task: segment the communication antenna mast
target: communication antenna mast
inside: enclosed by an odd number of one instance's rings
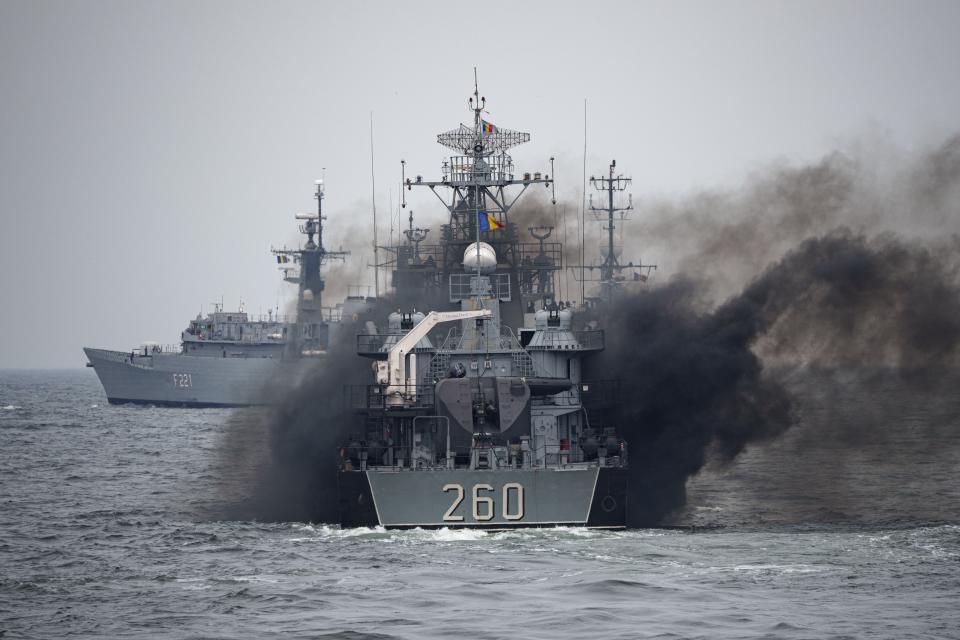
[[[585,214],[586,192],[586,171],[587,149],[587,99],[584,97],[584,133],[583,156],[583,166],[581,187],[582,193],[580,219],[580,263],[581,267],[580,271],[581,293],[580,301],[582,305],[586,305],[585,292],[585,274],[584,270],[585,258]]]
[[[620,219],[626,219],[626,212],[633,210],[631,193],[627,207],[616,207],[614,201],[614,193],[625,191],[632,182],[632,178],[626,178],[621,175],[614,176],[617,161],[613,159],[609,167],[609,176],[598,178],[591,176],[590,182],[598,192],[606,192],[607,206],[597,208],[593,204],[593,193],[590,197],[590,212],[604,212],[607,217],[606,229],[608,238],[607,249],[607,254],[601,267],[601,281],[612,281],[615,272],[619,267],[614,240],[615,220],[615,214],[620,213]]]
[[[409,214],[409,228],[403,232],[414,249],[414,258],[415,264],[420,264],[420,251],[419,246],[422,241],[426,238],[430,231],[429,228],[423,229],[414,227],[414,213],[412,209]]]
[[[644,265],[640,262],[623,264],[619,257],[614,237],[617,218],[622,222],[628,219],[628,212],[633,210],[631,193],[626,206],[618,206],[615,202],[615,194],[626,190],[632,184],[632,179],[615,173],[616,161],[612,159],[607,176],[595,177],[591,176],[589,181],[597,191],[605,194],[606,205],[596,208],[593,203],[593,197],[591,193],[589,210],[594,213],[597,220],[606,222],[607,239],[606,254],[601,264],[597,267],[581,267],[600,270],[600,280],[603,297],[611,298],[617,283],[625,279],[620,275],[624,269],[633,269],[637,280],[646,281],[656,265]]]
[[[371,110],[370,115],[370,141],[371,163],[371,189],[372,203],[373,225],[373,242],[374,260],[375,282],[374,290],[375,292],[375,298],[379,299],[379,261],[378,257],[379,253],[378,245],[377,220],[375,193],[374,152],[373,125],[373,113]]]
[[[551,201],[553,213],[553,224],[554,228],[557,228],[559,223],[557,205],[555,190],[555,182],[551,184]],[[555,170],[554,163],[555,159],[552,155],[549,159],[550,163],[550,175],[555,177]],[[562,286],[559,281],[556,286],[558,292],[562,299],[563,291]],[[562,259],[562,253],[561,255],[561,261]]]

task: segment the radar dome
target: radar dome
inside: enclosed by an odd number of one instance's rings
[[[464,252],[463,259],[463,264],[465,271],[474,272],[479,268],[480,272],[484,274],[495,271],[497,264],[497,259],[496,254],[492,246],[484,242],[474,243],[468,246]]]

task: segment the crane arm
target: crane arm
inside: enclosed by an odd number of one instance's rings
[[[406,378],[404,368],[405,358],[421,339],[427,335],[437,324],[454,321],[485,318],[491,318],[493,314],[490,309],[474,310],[475,311],[431,312],[390,348],[386,363],[381,362],[375,363],[378,383],[388,385],[387,394],[393,394],[410,395],[415,398],[416,392],[415,387],[411,389],[406,389],[412,382]],[[416,385],[414,376],[412,384]],[[382,364],[386,364],[386,371]]]

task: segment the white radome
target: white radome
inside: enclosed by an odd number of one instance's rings
[[[465,249],[463,257],[463,264],[465,271],[472,272],[476,272],[479,264],[479,269],[482,274],[486,274],[495,271],[497,264],[497,257],[495,251],[492,246],[484,242],[474,242]]]

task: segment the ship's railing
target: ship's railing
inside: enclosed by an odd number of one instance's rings
[[[444,163],[443,172],[445,181],[454,182],[482,182],[486,181],[493,182],[512,181],[514,177],[514,166],[511,157],[505,153],[482,157],[478,162],[473,156],[451,156],[448,164]]]
[[[543,458],[545,467],[556,467],[563,466],[561,462],[564,453],[567,457],[566,464],[576,464],[589,463],[603,467],[627,467],[626,445],[622,441],[619,455],[601,457],[594,454],[588,459],[580,447],[561,444],[557,445],[544,443],[533,447],[534,458],[539,459]]]
[[[258,315],[248,315],[246,323],[270,323],[285,324],[293,320],[292,316],[285,314],[274,314],[270,315],[266,314],[260,314]]]
[[[358,355],[367,356],[386,356],[387,352],[385,348],[388,342],[393,344],[406,333],[402,332],[389,332],[376,334],[362,333],[357,334],[357,351]],[[429,351],[433,351],[433,349],[421,348],[414,347],[413,352],[418,353]]]
[[[324,321],[329,323],[342,322],[342,308],[338,307],[321,307],[321,316]]]
[[[374,287],[371,285],[351,284],[347,286],[347,298],[371,298]]]
[[[272,333],[258,333],[250,334],[246,333],[238,340],[234,341],[242,345],[249,344],[259,344],[263,343],[274,344],[280,344],[284,343],[286,338],[281,333],[281,337],[277,338],[272,337]]]
[[[404,240],[399,244],[393,244],[385,247],[389,253],[381,263],[382,267],[400,270],[434,270],[442,267],[444,259],[444,245],[420,243],[415,252],[415,247],[410,243]]]
[[[281,331],[271,330],[260,330],[256,332],[246,332],[241,336],[233,336],[228,333],[218,332],[210,332],[202,334],[194,334],[184,341],[194,344],[211,341],[209,342],[225,343],[242,346],[249,345],[265,344],[272,345],[281,345],[285,343],[287,338]],[[274,333],[278,333],[280,337],[273,337]]]
[[[465,273],[452,273],[449,278],[449,296],[451,303],[479,295],[484,296],[491,296],[504,301],[511,301],[511,286],[509,273],[494,273],[484,276],[478,276],[474,273],[467,272]]]
[[[149,356],[158,353],[181,353],[183,350],[181,344],[140,344],[137,348],[130,350],[139,356]]]
[[[348,385],[346,389],[349,405],[354,410],[381,410],[434,407],[434,385],[390,385],[388,394],[388,385]]]
[[[501,351],[512,351],[521,349],[518,339],[511,329],[505,325],[501,325],[500,335],[495,339],[495,345],[490,345],[489,339],[487,344]],[[448,351],[452,352],[460,349],[464,334],[461,326],[454,326],[448,332],[440,344],[439,350]]]
[[[214,318],[208,317],[200,321],[202,325],[226,325],[249,324],[259,323],[264,324],[285,324],[293,321],[295,317],[285,314],[247,314],[240,316],[238,311],[234,319],[228,320],[224,317],[226,312],[217,312],[220,317]]]
[[[543,269],[552,270],[561,269],[563,254],[561,242],[544,242],[542,255],[540,242],[521,242],[516,244],[517,256],[519,262],[518,267],[523,270],[529,270],[533,271]]]
[[[385,354],[384,347],[389,336],[397,338],[402,334],[371,334],[361,333],[356,336],[357,344],[357,351],[358,355],[367,356],[381,355]]]
[[[427,470],[438,470],[447,468],[446,452],[441,448],[427,458],[417,457],[409,445],[392,445],[353,441],[339,448],[339,462],[341,471],[359,471],[367,469],[402,470],[408,469]],[[495,469],[550,468],[561,468],[581,465],[622,468],[627,466],[626,447],[621,448],[620,455],[600,457],[593,455],[588,459],[580,448],[567,445],[541,445],[526,452],[509,448],[506,458],[496,460]],[[470,468],[471,452],[464,450],[451,451],[451,468],[460,469]]]
[[[441,343],[440,350],[447,351],[453,351],[458,348],[463,335],[463,333],[460,326],[455,325],[449,330]]]
[[[408,469],[429,470],[438,470],[446,468],[445,452],[441,450],[429,461],[421,457],[415,459],[410,446],[398,445],[382,445],[351,442],[339,448],[340,471],[360,471],[366,468],[386,470],[404,470]],[[469,464],[461,463],[457,465],[454,461],[453,468],[468,468]],[[465,455],[458,458],[468,460],[469,456]]]
[[[597,350],[602,350],[605,344],[603,330],[581,330],[579,331],[564,331],[558,332],[548,331],[542,332],[542,340],[536,345],[530,345],[526,347],[529,351],[544,350],[576,350],[580,351]],[[569,337],[572,334],[576,342],[575,346],[570,344]]]

